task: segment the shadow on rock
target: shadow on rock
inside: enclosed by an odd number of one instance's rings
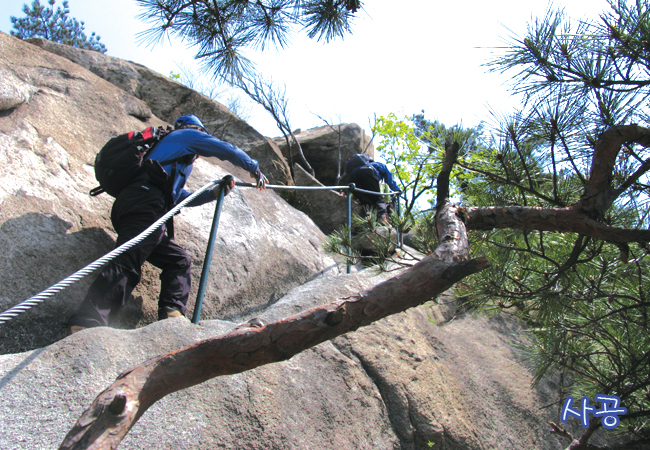
[[[52,215],[31,212],[18,217],[6,220],[0,227],[0,246],[3,250],[3,257],[0,261],[0,277],[3,281],[0,296],[0,311],[5,311],[50,287],[91,263],[114,247],[114,240],[101,228],[86,228],[76,232],[69,232],[73,225],[69,222]],[[0,354],[22,352],[46,346],[66,336],[65,321],[78,306],[86,290],[96,275],[92,273],[0,326]]]

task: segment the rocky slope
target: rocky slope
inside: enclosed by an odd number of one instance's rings
[[[145,413],[120,446],[125,449],[455,449],[559,449],[563,444],[549,432],[545,419],[558,421],[556,409],[543,407],[557,401],[550,382],[531,390],[531,375],[522,355],[513,347],[521,338],[521,326],[506,319],[459,316],[444,325],[439,304],[415,308],[301,353],[292,359],[233,376],[219,378],[164,398]],[[360,271],[348,275],[321,250],[324,235],[309,217],[291,206],[274,193],[241,188],[226,197],[201,322],[195,325],[181,318],[155,322],[158,274],[149,267],[115,328],[95,328],[67,337],[63,325],[67,316],[76,308],[90,280],[85,279],[0,327],[0,449],[56,449],[78,416],[119,373],[151,357],[224,332],[253,317],[275,320],[368,289],[391,275]],[[4,257],[0,262],[0,309],[4,310],[45,289],[110,250],[115,236],[108,220],[111,198],[87,196],[95,183],[92,168],[95,153],[108,138],[122,132],[170,122],[178,114],[199,113],[214,133],[243,148],[268,167],[277,162],[274,181],[281,183],[288,167],[275,145],[220,105],[136,64],[43,41],[24,42],[0,33],[0,200],[0,244]],[[213,205],[184,210],[176,220],[177,240],[191,252],[198,281],[213,213]],[[197,188],[230,172],[248,182],[239,170],[218,161],[198,160],[189,188]]]

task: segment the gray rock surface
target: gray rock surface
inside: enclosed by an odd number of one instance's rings
[[[549,384],[533,391],[529,387],[532,377],[520,353],[512,345],[522,333],[521,326],[509,320],[461,316],[441,327],[430,322],[438,306],[431,304],[407,311],[310,349],[284,362],[267,365],[241,374],[213,379],[203,384],[170,395],[153,405],[125,437],[121,449],[369,449],[416,449],[435,448],[448,450],[525,448],[550,450],[563,448],[560,441],[549,433],[544,419],[554,419],[552,411],[539,409],[553,400]],[[44,348],[25,353],[0,356],[0,449],[56,449],[69,429],[95,396],[110,384],[119,373],[157,355],[227,331],[253,316],[272,321],[371,287],[391,275],[374,276],[370,271],[347,275],[331,271],[295,289],[266,310],[238,317],[236,322],[210,320],[194,325],[183,319],[170,319],[134,330],[99,328],[85,330]]]
[[[274,184],[290,184],[289,169],[276,144],[271,140],[266,138],[220,103],[181,84],[136,63],[122,60],[98,52],[80,49],[42,39],[29,39],[28,42],[67,59],[83,67],[127,93],[122,100],[130,114],[143,120],[155,116],[162,120],[172,124],[177,117],[184,114],[194,114],[200,117],[210,133],[219,138],[238,146],[260,162],[260,166],[269,179]]]
[[[112,198],[105,194],[93,198],[87,194],[96,184],[92,166],[96,152],[111,137],[124,132],[167,123],[154,115],[135,117],[133,110],[146,110],[146,103],[69,60],[0,32],[0,91],[4,109],[0,113],[0,159],[3,169],[0,179],[0,243],[4,256],[0,262],[0,277],[3,281],[0,304],[3,311],[29,298],[77,271],[112,249],[115,237],[109,218]],[[207,318],[226,317],[236,312],[263,307],[335,263],[319,249],[325,236],[304,214],[291,207],[274,192],[240,188],[225,198],[202,315]],[[78,306],[92,278],[91,275],[0,327],[0,353],[11,353],[43,347],[65,336],[64,322]],[[190,252],[193,262],[194,285],[189,306],[191,315],[215,208],[213,203],[195,208],[186,208],[175,220],[177,241]],[[138,327],[157,320],[158,271],[145,265],[144,277],[115,326],[128,328]],[[199,188],[230,172],[243,181],[251,181],[247,173],[227,163],[201,158],[196,163],[189,185],[190,190]]]
[[[370,139],[358,124],[340,124],[338,125],[327,125],[298,132],[294,134],[300,143],[305,157],[314,170],[314,175],[317,180],[324,185],[329,186],[337,185],[337,175],[342,175],[344,170],[343,165],[350,156],[357,153],[364,153],[374,157],[374,147]],[[281,136],[274,139],[285,158],[290,159],[285,139]],[[301,163],[295,146],[292,146],[293,161],[296,165]],[[341,166],[339,171],[339,152]]]
[[[556,410],[544,407],[558,400],[552,381],[531,390],[532,376],[523,356],[514,346],[525,335],[522,326],[505,318],[484,318],[456,314],[452,305],[429,303],[312,348],[288,360],[232,376],[218,378],[164,398],[149,409],[124,439],[120,449],[355,449],[420,450],[559,449],[567,446],[549,432],[545,419],[558,421]],[[61,323],[77,306],[91,278],[87,278],[0,327],[0,450],[55,449],[91,401],[121,373],[152,357],[222,333],[254,317],[272,321],[370,289],[394,273],[379,275],[367,270],[346,275],[321,248],[324,235],[305,214],[294,209],[274,193],[237,188],[225,200],[201,323],[194,325],[180,318],[156,322],[157,272],[149,267],[116,328],[94,328],[67,337]],[[146,73],[142,66],[42,42],[38,45],[77,56],[62,56],[0,33],[0,246],[2,250],[0,308],[4,310],[61,280],[111,249],[115,235],[109,223],[110,197],[89,198],[88,192],[95,184],[92,166],[96,152],[110,136],[152,125],[163,125],[181,111],[175,85]],[[207,206],[184,210],[176,219],[177,240],[191,253],[197,281],[212,220],[213,207]],[[188,188],[195,189],[229,172],[243,180],[246,175],[225,163],[198,160]],[[188,94],[205,109],[203,117],[215,117],[213,126],[228,122],[217,103]],[[241,123],[223,129],[237,138],[236,130],[243,129],[239,144],[257,137]],[[269,161],[276,156],[266,138]]]

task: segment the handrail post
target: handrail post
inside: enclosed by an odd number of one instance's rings
[[[221,209],[225,193],[225,186],[233,180],[233,175],[227,175],[220,181],[220,187],[216,205],[210,234],[200,280],[192,319],[192,323],[197,324],[199,320],[209,272],[210,265],[220,217]]]
[[[397,215],[400,219],[401,221],[401,214],[400,199],[401,191],[400,193],[396,195],[395,199]],[[401,225],[398,229],[398,243],[400,248],[403,249],[403,233]]]
[[[351,242],[352,244],[352,234],[351,230],[352,222],[351,218],[352,214],[352,206],[351,208],[352,200],[352,194],[355,189],[355,183],[350,183],[348,187],[347,196],[347,215],[348,237],[348,242],[350,243],[350,247],[348,247],[348,255],[351,255],[352,251]],[[348,256],[347,261],[347,274],[351,274],[351,258],[352,257]]]

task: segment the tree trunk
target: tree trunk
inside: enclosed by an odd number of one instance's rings
[[[303,151],[300,143],[293,133],[294,132],[290,132],[290,136],[296,146],[302,165],[304,165],[304,169],[310,173],[314,178],[316,173],[306,158]],[[292,147],[293,146],[289,145],[288,150],[289,154],[292,154]]]
[[[629,143],[635,142],[645,146],[650,146],[650,129],[634,125],[621,125],[610,128],[601,134],[596,142],[588,184],[579,204],[582,209],[594,219],[602,220],[606,212],[620,193],[612,184],[614,166],[623,146]],[[642,173],[637,174],[637,178],[648,169],[647,165]]]

